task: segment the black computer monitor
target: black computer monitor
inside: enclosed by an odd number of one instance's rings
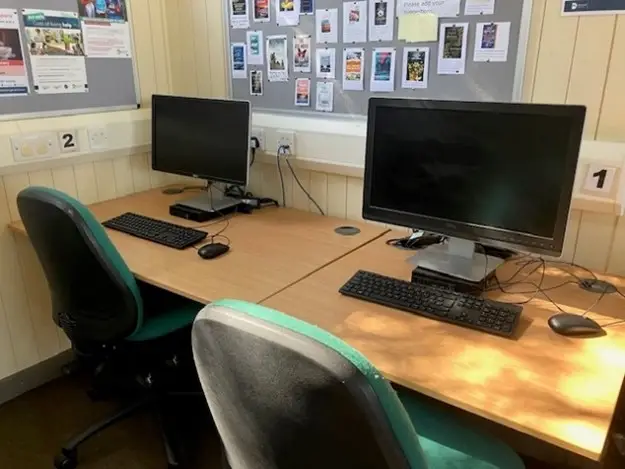
[[[195,177],[212,181],[240,185],[246,185],[248,181],[250,142],[250,102],[240,101],[154,95],[152,105],[152,166],[154,170]]]
[[[491,241],[501,242],[528,251],[551,255],[561,255],[586,112],[583,106],[391,99],[372,98],[369,103],[363,215],[365,219],[420,229],[448,236],[487,244]]]

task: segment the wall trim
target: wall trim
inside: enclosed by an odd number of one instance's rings
[[[74,360],[74,355],[72,350],[67,350],[48,359],[0,380],[0,405],[61,376],[62,376],[62,366]]]

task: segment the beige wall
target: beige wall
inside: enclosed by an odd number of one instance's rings
[[[92,161],[74,160],[56,161],[51,166],[25,170],[13,168],[0,177],[0,379],[56,354],[69,345],[52,323],[47,288],[33,251],[25,240],[15,238],[4,226],[18,217],[14,197],[22,188],[35,184],[55,187],[77,197],[86,203],[107,199],[173,182],[176,178],[150,171],[146,152],[98,157]],[[558,15],[559,0],[535,0],[524,93],[527,99],[537,102],[582,103],[590,106],[586,137],[625,142],[625,17],[563,18]],[[227,57],[224,40],[223,5],[221,0],[130,0],[141,90],[142,104],[148,107],[152,93],[173,93],[211,97],[226,96]],[[564,258],[596,268],[625,274],[625,223],[622,218],[600,213],[574,211],[570,221]],[[359,220],[362,201],[362,179],[333,173],[301,170],[297,171],[302,182],[330,215]],[[29,131],[102,120],[114,121],[122,134],[124,127],[131,129],[120,137],[120,148],[146,143],[145,129],[148,117],[139,110],[113,115],[83,116],[61,120],[40,120],[0,123],[0,153],[10,151],[7,140],[1,137],[20,131]],[[252,172],[251,190],[276,198],[280,197],[278,174],[274,165],[258,163]],[[311,210],[309,203],[288,173],[286,179],[288,204],[297,208]],[[314,155],[322,150],[312,145],[306,151]],[[319,135],[319,142],[330,139]]]

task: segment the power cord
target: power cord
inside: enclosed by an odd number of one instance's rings
[[[313,203],[321,215],[325,216],[325,212],[316,201],[304,187],[293,168],[290,161],[289,157],[291,156],[290,147],[287,145],[280,145],[278,148],[278,166],[280,173],[283,193],[284,195],[284,183],[283,183],[281,170],[279,162],[280,160],[280,156],[283,156],[292,175],[297,184],[307,197],[309,201]]]

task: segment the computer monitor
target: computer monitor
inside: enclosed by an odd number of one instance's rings
[[[369,104],[363,213],[365,219],[425,230],[450,237],[448,244],[432,250],[434,256],[423,265],[453,275],[460,269],[464,278],[484,277],[498,263],[478,262],[483,257],[475,254],[475,242],[511,245],[522,250],[557,256],[562,252],[586,110],[583,106],[392,99],[372,98]],[[458,269],[458,258],[465,266]]]
[[[152,166],[154,170],[195,177],[211,181],[239,185],[246,185],[248,181],[250,146],[250,102],[241,101],[154,95],[152,103]]]

